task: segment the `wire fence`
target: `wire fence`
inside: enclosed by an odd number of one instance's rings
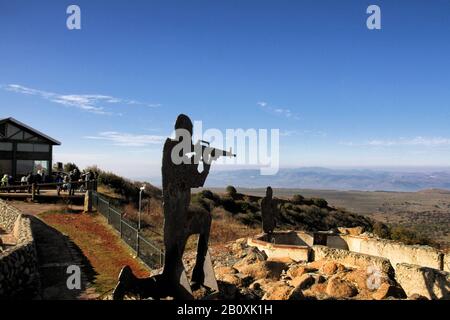
[[[140,234],[137,224],[124,218],[123,217],[123,213],[119,210],[111,205],[109,201],[96,192],[92,192],[93,200],[93,205],[97,210],[100,213],[105,217],[110,225],[119,233],[121,238],[149,268],[154,269],[162,267],[164,263],[164,254],[163,250],[159,248],[157,244]]]

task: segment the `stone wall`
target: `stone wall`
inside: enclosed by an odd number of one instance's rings
[[[408,245],[393,241],[366,237],[362,236],[342,235],[334,235],[327,238],[327,246],[334,248],[345,249],[354,252],[388,258],[394,267],[400,263],[414,264],[439,270],[443,270],[443,264],[444,254],[438,250],[428,246]]]
[[[450,272],[450,253],[448,253],[444,255],[443,260],[443,266],[444,264],[443,270],[447,272]]]
[[[381,257],[358,253],[342,249],[330,248],[325,246],[315,245],[312,248],[313,253],[311,258],[315,261],[321,260],[332,261],[340,263],[346,266],[355,268],[359,268],[367,270],[374,267],[393,278],[394,274],[394,270],[389,260]]]
[[[429,299],[450,299],[450,274],[447,272],[425,267],[403,263],[396,265],[396,279],[409,297],[416,294],[426,297]]]
[[[267,239],[267,235],[265,234],[248,239],[248,245],[256,247],[261,251],[264,251],[269,259],[281,259],[288,258],[294,261],[308,261],[310,248],[305,241],[311,242],[313,238],[305,233],[289,232],[277,232],[272,235],[273,239]],[[270,242],[274,240],[274,243]]]
[[[0,199],[0,228],[9,233],[13,232],[13,229],[16,221],[20,214],[20,211],[13,207],[9,205],[5,201]]]
[[[12,233],[16,241],[15,246],[10,247],[0,253],[0,299],[28,299],[35,298],[39,293],[40,287],[37,260],[37,254],[31,227],[30,219],[24,216],[15,208],[9,205],[4,201],[0,199],[0,225],[2,229]]]

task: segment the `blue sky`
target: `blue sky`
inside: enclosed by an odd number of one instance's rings
[[[277,1],[273,0],[161,1],[0,1],[0,116],[11,116],[34,127],[63,142],[63,146],[55,148],[55,160],[74,161],[82,165],[95,164],[130,177],[150,177],[159,175],[162,140],[171,133],[173,123],[178,113],[186,113],[194,120],[202,120],[204,128],[280,128],[281,165],[285,167],[306,166],[346,167],[421,166],[448,166],[450,153],[450,1]],[[82,30],[68,30],[66,9],[72,3],[81,7]],[[382,30],[368,30],[366,9],[372,3],[381,7]]]

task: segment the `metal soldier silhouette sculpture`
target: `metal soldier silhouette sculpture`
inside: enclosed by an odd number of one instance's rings
[[[269,186],[266,190],[266,196],[262,199],[261,204],[262,224],[263,230],[268,236],[270,241],[270,238],[276,225],[276,217],[278,214],[277,201],[273,199],[273,189]]]
[[[195,290],[203,286],[213,290],[218,290],[211,261],[208,252],[208,245],[211,223],[211,214],[206,211],[194,211],[189,209],[191,197],[191,188],[202,187],[209,173],[212,161],[222,156],[236,156],[229,152],[209,147],[208,142],[200,141],[194,145],[192,144],[193,125],[188,116],[180,113],[175,124],[175,138],[166,140],[163,150],[162,167],[165,260],[162,274],[146,279],[137,279],[132,273],[129,267],[122,269],[119,280],[113,295],[113,299],[120,299],[128,292],[138,294],[145,297],[161,298],[169,295],[177,299],[192,299],[191,289]],[[199,234],[196,260],[191,279],[191,286],[187,282],[182,259],[187,240],[192,234]],[[203,171],[198,171],[200,162],[203,162]]]

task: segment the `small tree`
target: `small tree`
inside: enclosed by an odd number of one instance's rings
[[[236,188],[235,187],[230,185],[226,187],[226,191],[229,196],[233,198],[236,196],[237,192]]]
[[[74,163],[69,162],[64,164],[64,170],[65,172],[69,172],[75,169],[78,169],[76,170],[80,171],[78,167],[75,163]]]
[[[292,202],[296,204],[301,204],[303,202],[304,198],[302,195],[298,194],[294,195],[292,198]]]
[[[327,201],[324,199],[318,198],[314,198],[313,200],[312,198],[314,205],[315,205],[320,208],[326,208],[328,205]]]

